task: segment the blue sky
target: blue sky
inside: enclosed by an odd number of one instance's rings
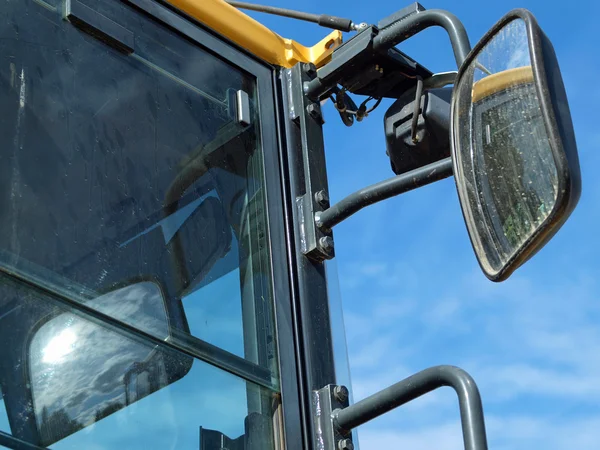
[[[577,210],[551,243],[507,282],[493,285],[480,271],[469,242],[452,178],[363,210],[335,229],[337,260],[355,401],[428,366],[444,363],[462,366],[476,378],[483,396],[491,450],[542,448],[546,450],[597,449],[600,438],[600,330],[599,241],[596,237],[600,183],[592,172],[599,162],[600,131],[597,125],[597,108],[600,92],[597,81],[600,65],[597,57],[597,18],[600,13],[599,2],[581,1],[571,9],[563,1],[503,0],[495,2],[437,0],[423,6],[450,10],[464,22],[473,45],[504,13],[516,7],[530,8],[553,43],[561,66],[575,126],[583,176],[583,194]],[[360,428],[361,450],[385,448],[459,450],[462,444],[456,399],[450,390],[442,390]],[[366,121],[350,129],[343,126],[331,106],[326,109],[326,146],[331,195],[333,202],[363,186],[391,176],[385,149],[382,121],[385,104]],[[373,2],[272,0],[268,4],[345,16],[356,21],[374,23],[406,4],[383,0]],[[400,48],[433,71],[456,70],[450,46],[444,31],[433,28],[402,44]],[[320,39],[326,31],[310,24],[253,14],[276,32],[309,45]]]

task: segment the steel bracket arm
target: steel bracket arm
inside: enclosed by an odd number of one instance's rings
[[[343,387],[330,385],[318,391],[316,397],[318,415],[316,419],[321,435],[316,438],[323,443],[323,450],[353,450],[351,430],[375,418],[443,386],[448,386],[455,390],[458,396],[465,450],[488,450],[483,410],[480,394],[475,382],[471,376],[462,369],[452,366],[443,365],[429,368],[407,378],[353,405],[348,406],[347,390]]]
[[[319,100],[329,97],[332,89],[348,74],[369,66],[370,61],[378,54],[384,54],[397,45],[431,26],[441,26],[448,34],[458,69],[472,48],[466,31],[461,21],[453,14],[444,10],[426,10],[417,3],[405,14],[400,14],[391,21],[384,24],[383,28],[373,26],[365,28],[356,36],[334,51],[330,62],[320,69],[316,78],[306,83],[305,92],[310,99]]]
[[[377,50],[384,50],[395,46],[413,36],[421,31],[433,26],[439,26],[445,29],[450,39],[458,69],[459,69],[467,55],[471,50],[470,42],[465,29],[461,21],[453,14],[447,11],[432,9],[418,12],[396,21],[380,31],[374,40],[374,48]]]

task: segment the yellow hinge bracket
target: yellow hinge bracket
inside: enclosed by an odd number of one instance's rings
[[[186,14],[268,63],[288,68],[293,66],[299,62],[313,62],[318,68],[328,62],[332,53],[342,42],[342,32],[334,31],[321,41],[312,47],[306,47],[293,40],[284,38],[237,9],[231,6],[222,0],[168,0],[169,3]]]

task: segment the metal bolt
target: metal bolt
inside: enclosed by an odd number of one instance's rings
[[[324,251],[328,253],[334,250],[334,243],[332,237],[328,236],[324,236],[326,237],[321,237],[319,240],[319,245],[323,251]]]
[[[334,396],[339,402],[344,403],[348,400],[349,394],[349,393],[348,389],[344,386],[335,386],[333,392]]]
[[[361,31],[367,28],[368,26],[368,24],[364,22],[357,24],[356,23],[352,23],[352,28],[356,31]]]
[[[316,201],[321,207],[326,208],[329,206],[329,202],[330,202],[328,195],[324,190],[321,190],[315,193],[315,199]]]
[[[307,111],[310,115],[310,116],[321,123],[323,122],[322,119],[321,111],[319,105],[315,103],[310,103],[307,107]]]
[[[311,78],[315,78],[317,74],[317,69],[314,63],[304,63],[303,65],[303,69],[306,74]]]
[[[354,447],[352,441],[349,439],[343,439],[338,442],[338,449],[341,450],[354,450]]]

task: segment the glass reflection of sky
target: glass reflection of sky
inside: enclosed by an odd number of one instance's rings
[[[492,74],[502,72],[511,69],[531,65],[530,53],[528,43],[527,32],[525,22],[521,19],[516,19],[505,26],[497,35],[493,37],[481,51],[477,58],[477,62],[480,66],[480,70],[475,70],[474,77],[475,82],[487,76],[484,70],[484,68]]]
[[[180,380],[52,445],[52,449],[65,450],[85,449],[100,450],[119,448],[138,450],[151,448],[193,450],[198,449],[200,427],[217,430],[232,438],[236,438],[244,433],[244,421],[248,413],[247,386],[243,380],[200,361],[195,361],[190,372]],[[192,334],[240,356],[244,355],[241,308],[231,308],[233,303],[241,304],[239,285],[239,268],[196,291],[184,299],[184,305],[191,329]],[[54,356],[58,356],[69,348],[70,336],[59,334],[61,341],[50,341],[48,348],[52,343]],[[155,432],[147,433],[150,429]]]
[[[3,400],[3,396],[1,388],[0,389],[0,431],[9,432],[10,428],[8,417],[4,401]]]
[[[243,326],[242,311],[241,306],[242,302],[240,290],[240,269],[236,269],[185,297],[183,303],[191,334],[203,340],[244,358]]]
[[[62,359],[73,351],[77,337],[75,333],[69,327],[53,337],[42,351],[42,359],[44,363],[51,364],[61,363]]]
[[[200,427],[218,430],[230,437],[236,438],[244,433],[244,420],[247,415],[247,401],[246,386],[244,381],[200,361],[195,361],[191,371],[182,379],[171,385],[52,445],[53,450],[78,450],[84,448],[90,450],[112,450],[116,448],[125,448],[129,450],[161,449],[166,450],[197,450],[199,446],[199,431]]]

